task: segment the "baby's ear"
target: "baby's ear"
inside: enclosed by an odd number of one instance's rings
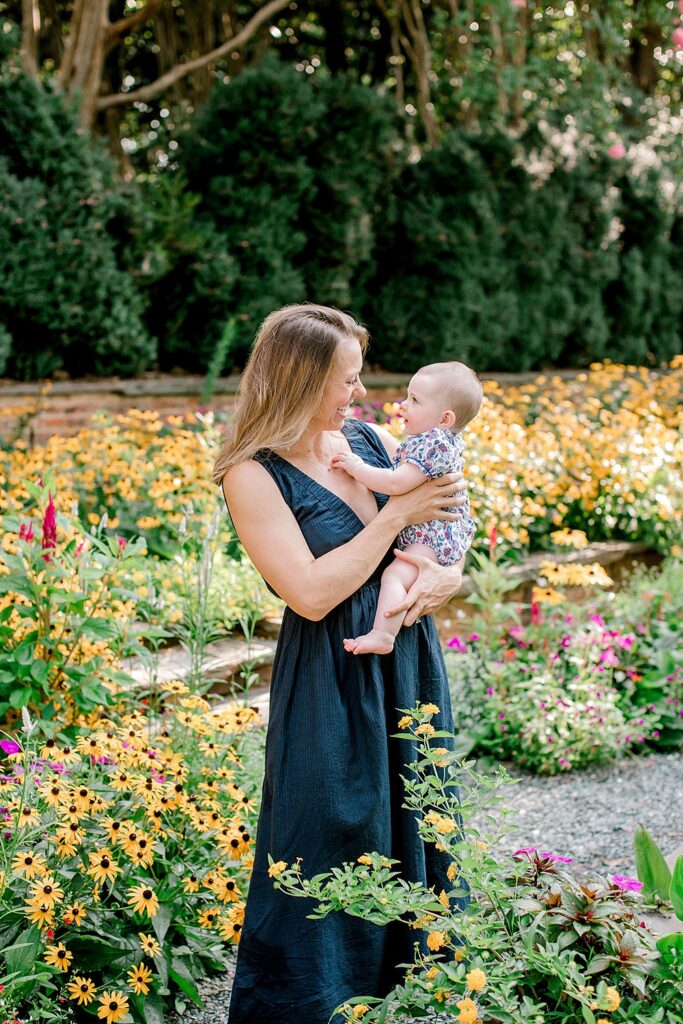
[[[444,429],[451,429],[456,421],[456,417],[453,411],[448,409],[443,413],[439,426]]]

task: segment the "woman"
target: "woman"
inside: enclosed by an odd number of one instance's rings
[[[397,442],[385,429],[347,419],[350,403],[366,394],[359,378],[369,335],[353,318],[333,308],[308,304],[288,306],[271,314],[260,328],[243,378],[234,418],[214,467],[213,481],[221,484],[232,520],[243,546],[271,589],[287,603],[273,668],[265,776],[254,858],[229,1014],[231,1024],[326,1024],[335,1007],[353,995],[385,995],[401,977],[395,965],[411,961],[418,933],[399,923],[384,928],[341,913],[309,921],[313,905],[275,890],[268,874],[268,854],[289,864],[300,858],[307,877],[374,850],[398,860],[404,878],[449,889],[443,855],[421,842],[413,815],[404,809],[401,774],[414,756],[413,744],[388,737],[397,730],[398,708],[433,701],[442,711],[432,720],[437,729],[452,729],[447,680],[437,631],[429,615],[461,587],[461,566],[441,567],[425,557],[411,559],[420,572],[404,603],[391,611],[409,610],[392,655],[355,657],[344,650],[343,639],[367,630],[373,619],[381,573],[391,559],[393,541],[402,527],[434,518],[455,519],[446,509],[463,504],[465,484],[453,474],[425,482],[407,494],[390,498],[373,492],[330,464],[334,454],[351,450],[376,466],[388,467]]]

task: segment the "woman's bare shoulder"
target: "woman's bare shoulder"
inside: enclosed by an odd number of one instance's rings
[[[375,432],[382,442],[389,456],[393,458],[398,446],[398,441],[386,428],[371,422],[366,424]]]
[[[231,466],[225,473],[222,480],[222,488],[227,502],[240,496],[251,496],[265,493],[283,500],[279,489],[270,474],[261,463],[253,459],[249,459]]]

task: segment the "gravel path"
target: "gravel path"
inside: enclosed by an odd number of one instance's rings
[[[510,774],[521,781],[505,791],[505,803],[516,813],[509,819],[518,823],[518,829],[506,837],[504,847],[512,850],[519,846],[536,845],[572,857],[577,867],[623,874],[635,874],[632,841],[634,829],[641,823],[648,829],[666,855],[683,846],[683,753],[647,755],[567,775],[545,778],[523,775],[509,767]],[[234,969],[234,957],[226,975],[204,980],[199,986],[204,1003],[202,1010],[191,1006],[181,1016],[171,1015],[169,1024],[225,1024]]]

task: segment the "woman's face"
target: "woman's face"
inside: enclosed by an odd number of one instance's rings
[[[317,430],[339,430],[348,414],[350,405],[354,400],[365,396],[366,391],[360,380],[363,363],[363,355],[359,344],[354,338],[344,338],[338,345],[329,378],[319,407],[311,421],[311,428]]]

